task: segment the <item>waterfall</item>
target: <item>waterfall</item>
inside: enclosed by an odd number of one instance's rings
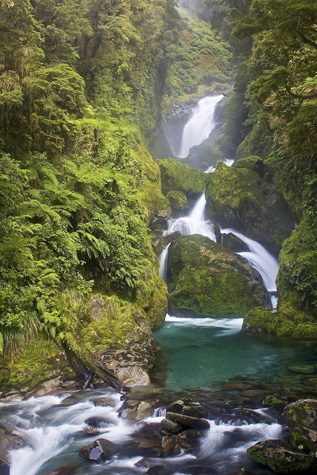
[[[179,218],[175,219],[170,219],[168,222],[168,230],[164,233],[167,235],[177,231],[184,235],[200,234],[207,237],[214,241],[216,241],[213,224],[211,222],[204,219],[204,213],[206,202],[205,193],[203,193],[196,203],[194,207],[189,216]]]
[[[159,260],[160,260],[159,275],[166,283],[167,280],[167,269],[168,253],[168,249],[170,245],[170,242],[165,248],[160,255]]]
[[[214,120],[214,114],[216,106],[223,97],[223,95],[219,95],[217,96],[208,96],[200,100],[192,116],[186,124],[183,131],[181,146],[180,150],[178,154],[178,158],[186,158],[188,155],[190,150],[193,146],[200,145],[210,134],[217,124]]]
[[[246,259],[250,264],[261,276],[265,288],[271,293],[277,293],[276,284],[275,283],[279,266],[278,261],[259,243],[230,228],[221,230],[221,234],[225,234],[232,233],[248,246],[249,251],[243,252],[238,252],[237,254]],[[276,295],[272,295],[271,298],[272,307],[275,308],[277,303]]]

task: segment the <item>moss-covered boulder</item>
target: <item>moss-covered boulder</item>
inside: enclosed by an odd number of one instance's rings
[[[313,340],[317,339],[317,322],[305,312],[301,312],[289,305],[279,305],[278,311],[272,310],[265,307],[255,307],[245,316],[242,331],[253,333],[257,333],[272,334],[278,336],[286,336],[301,339]]]
[[[305,312],[306,317],[311,316],[313,321],[317,322],[317,225],[313,217],[307,216],[300,222],[298,229],[292,232],[290,238],[285,241],[280,256],[280,266],[277,280],[277,284],[280,300],[279,308],[284,309],[287,307],[292,307],[300,312]]]
[[[174,191],[182,192],[187,198],[196,196],[204,191],[206,183],[206,174],[194,169],[190,166],[182,163],[179,159],[169,158],[168,159],[158,160],[157,162],[159,165],[161,172],[162,191],[165,196],[171,191],[176,192]]]
[[[244,158],[235,161],[232,165],[233,168],[243,168],[251,170],[258,174],[261,178],[264,178],[265,172],[267,167],[265,165],[263,161],[260,157],[256,156],[252,156]]]
[[[299,400],[286,406],[283,413],[283,418],[290,429],[291,435],[291,442],[295,448],[316,453],[317,449],[317,400],[311,399],[302,399],[304,400]]]
[[[240,317],[246,314],[253,306],[266,303],[267,294],[248,263],[239,256],[227,250],[222,246],[213,242],[209,238],[198,235],[182,237],[173,242],[169,249],[169,258],[168,263],[169,271],[172,277],[172,285],[169,300],[170,311],[174,313],[177,309],[190,311],[193,315],[219,317],[227,316]]]
[[[206,197],[207,201],[206,210],[207,216],[217,222],[223,227],[232,227],[242,230],[250,237],[262,243],[267,247],[276,251],[280,249],[284,240],[288,237],[294,228],[295,224],[287,204],[281,192],[275,184],[264,181],[254,169],[244,167],[229,167],[222,162],[218,162],[216,171],[209,176],[209,182],[206,189]],[[251,162],[253,167],[254,162],[252,158]]]
[[[173,191],[168,192],[167,197],[174,215],[184,211],[188,209],[188,203],[186,195],[183,192],[179,191],[171,190]]]
[[[265,440],[267,441],[262,441],[250,447],[247,451],[248,455],[254,460],[262,465],[271,469],[274,473],[279,474],[315,473],[316,466],[315,457],[295,449],[287,442],[279,440]]]

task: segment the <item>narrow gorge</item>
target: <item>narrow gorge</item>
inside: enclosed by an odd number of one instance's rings
[[[256,475],[317,473],[317,372],[316,349],[317,330],[316,171],[316,33],[317,9],[312,0],[274,3],[274,15],[271,0],[179,0],[84,0],[54,1],[4,0],[0,7],[0,333],[0,475],[135,475]]]

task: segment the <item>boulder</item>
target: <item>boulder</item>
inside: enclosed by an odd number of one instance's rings
[[[29,444],[21,437],[17,435],[10,429],[0,423],[0,469],[3,471],[0,471],[1,475],[6,473],[7,468],[10,464],[9,455],[10,450],[17,450],[24,447]]]
[[[235,162],[231,168],[219,161],[216,170],[209,178],[209,182],[206,189],[206,197],[207,201],[206,210],[207,216],[217,222],[222,227],[232,227],[244,232],[250,237],[260,242],[266,247],[272,251],[278,252],[281,248],[283,242],[291,233],[295,226],[295,222],[281,191],[277,187],[275,183],[268,182],[261,178],[261,164],[260,160],[254,161],[251,156],[252,167],[245,159],[240,169],[239,161]]]
[[[290,429],[291,435],[291,441],[294,447],[310,451],[316,453],[317,449],[317,400],[311,399],[302,399],[286,406],[282,415],[283,418]]]
[[[118,446],[112,442],[106,439],[98,439],[87,446],[80,449],[80,456],[91,462],[101,462],[110,459],[111,457],[119,452]]]
[[[176,413],[171,412],[167,412],[166,418],[170,420],[179,424],[185,428],[195,429],[208,430],[210,427],[209,423],[207,420],[194,417]]]
[[[265,440],[267,441],[262,441],[250,447],[247,451],[248,454],[252,459],[270,469],[277,474],[285,474],[308,473],[314,471],[315,467],[315,457],[295,449],[287,442],[279,440]]]
[[[182,163],[180,159],[169,158],[168,159],[158,160],[157,162],[159,165],[161,172],[162,191],[165,196],[171,191],[175,192],[176,191],[181,192],[188,198],[192,198],[203,192],[206,184],[206,177],[204,173],[194,169],[190,166]]]
[[[171,243],[169,250],[168,271],[172,277],[172,283],[169,301],[169,312],[175,315],[178,309],[190,312],[191,316],[225,316],[240,317],[246,314],[252,307],[265,304],[268,300],[268,294],[249,264],[245,260],[206,237],[198,235],[182,236]]]
[[[182,448],[184,444],[181,438],[177,435],[172,435],[174,436],[165,436],[162,438],[161,455],[164,457],[168,457],[178,455],[181,453]]]
[[[167,411],[176,413],[190,416],[198,418],[205,417],[207,416],[207,410],[202,407],[200,403],[190,398],[184,398],[173,402],[167,407]]]
[[[182,431],[183,427],[179,424],[168,419],[163,419],[161,422],[162,428],[167,432],[174,434],[176,434]]]

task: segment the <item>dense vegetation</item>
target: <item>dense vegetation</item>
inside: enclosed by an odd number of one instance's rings
[[[69,0],[61,2],[53,0],[2,0],[1,5],[0,28],[0,143],[1,153],[0,294],[0,349],[7,357],[22,349],[25,340],[38,333],[44,334],[73,351],[86,361],[90,358],[88,350],[76,335],[77,330],[90,324],[89,305],[91,293],[100,292],[106,299],[113,295],[120,296],[123,308],[127,299],[139,309],[146,311],[152,327],[159,326],[164,318],[166,299],[165,285],[157,276],[158,261],[152,250],[147,230],[147,223],[162,200],[159,169],[146,150],[144,139],[150,136],[159,118],[161,97],[169,61],[166,51],[175,38],[177,17],[173,0],[130,1],[112,0]],[[110,317],[121,319],[120,305],[116,304],[119,310]]]

